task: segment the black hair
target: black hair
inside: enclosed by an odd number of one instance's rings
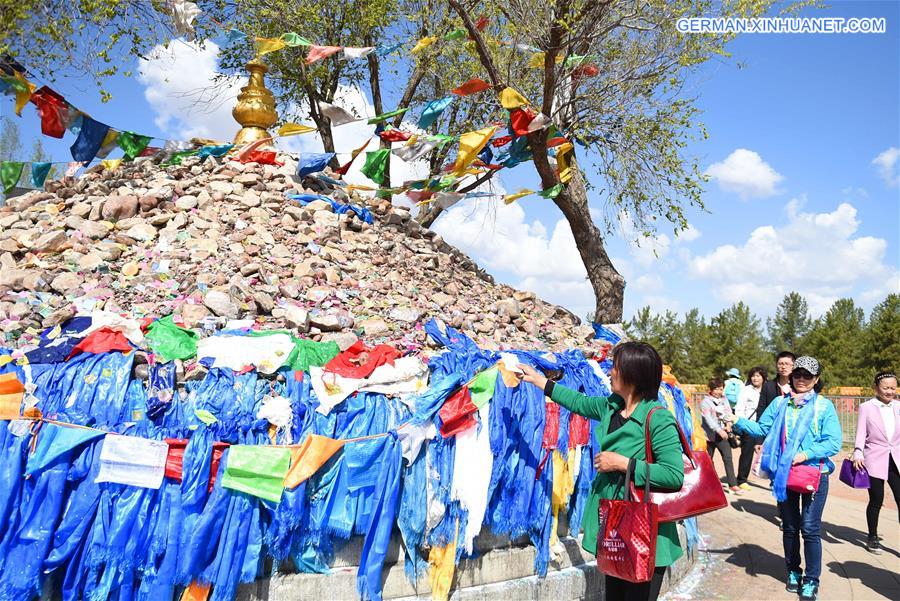
[[[796,359],[796,355],[792,352],[788,351],[780,351],[776,356],[776,364],[779,359],[784,358],[789,358],[793,361],[797,360]]]
[[[612,351],[612,358],[616,369],[623,383],[633,386],[635,394],[641,399],[649,399],[653,400],[657,398],[662,379],[662,359],[654,347],[644,342],[628,341],[617,344]]]
[[[718,377],[714,377],[709,379],[708,384],[708,390],[711,391],[715,389],[720,387],[724,387],[724,383],[722,379]]]
[[[767,371],[765,367],[761,366],[756,366],[751,369],[748,373],[746,384],[751,384],[751,378],[755,373],[759,373],[763,377],[763,382],[767,381]]]
[[[877,386],[881,380],[893,378],[893,379],[897,380],[896,373],[892,370],[888,370],[884,371],[881,371],[877,373],[874,379],[874,385]]]

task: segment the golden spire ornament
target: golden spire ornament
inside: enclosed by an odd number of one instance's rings
[[[240,145],[270,137],[267,129],[275,124],[278,118],[276,110],[274,97],[265,85],[264,77],[268,69],[265,64],[255,59],[247,63],[246,67],[250,74],[248,84],[241,88],[241,92],[238,96],[238,101],[232,112],[233,117],[242,127],[237,133],[234,139],[234,145]]]

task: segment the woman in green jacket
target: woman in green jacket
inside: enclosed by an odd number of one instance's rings
[[[608,397],[591,397],[555,384],[530,366],[520,365],[524,380],[541,388],[550,399],[575,413],[599,421],[599,438],[602,451],[595,456],[594,464],[598,472],[593,482],[583,519],[583,549],[596,555],[599,499],[624,499],[624,474],[631,459],[635,459],[634,476],[635,486],[640,487],[645,484],[646,460],[644,437],[644,425],[649,411],[655,405],[662,376],[662,361],[656,350],[649,344],[638,342],[624,342],[613,348],[613,366],[610,374],[612,395]],[[651,418],[650,430],[653,461],[649,468],[650,487],[671,491],[680,490],[684,481],[682,449],[674,417],[670,411],[656,411]],[[633,583],[607,576],[605,598],[609,601],[654,601],[658,596],[666,568],[682,555],[675,522],[659,523],[656,553],[656,569],[650,583]]]

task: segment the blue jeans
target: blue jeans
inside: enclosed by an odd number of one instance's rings
[[[829,480],[828,474],[821,474],[818,492],[805,494],[788,491],[786,501],[778,503],[783,522],[783,541],[785,560],[788,571],[801,572],[800,539],[802,534],[806,568],[805,579],[818,583],[821,571],[822,552],[821,539],[821,520],[825,502],[827,497]]]

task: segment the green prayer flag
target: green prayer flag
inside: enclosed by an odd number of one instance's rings
[[[42,188],[48,176],[52,166],[52,163],[48,162],[33,162],[31,165],[31,174],[32,186],[35,188]]]
[[[4,193],[8,193],[15,187],[19,180],[23,171],[24,163],[18,162],[3,161],[0,165],[0,181],[2,184]]]
[[[290,466],[291,453],[290,448],[258,445],[233,445],[229,448],[222,483],[223,487],[239,491],[277,503],[280,501],[284,487],[284,481]]]
[[[561,193],[565,186],[561,183],[559,183],[554,186],[548,189],[542,191],[538,194],[541,196],[548,199],[554,199]]]
[[[367,152],[364,166],[362,167],[361,172],[373,181],[379,184],[383,183],[385,179],[385,174],[388,164],[390,156],[390,149],[381,149],[373,152]]]
[[[205,425],[212,425],[218,421],[216,417],[212,413],[207,410],[201,410],[195,410],[194,413],[197,418]]]
[[[186,359],[194,357],[197,352],[197,341],[199,337],[196,332],[179,327],[173,322],[173,317],[170,315],[153,322],[147,327],[145,338],[153,351],[164,363],[176,359]]]
[[[409,108],[402,108],[386,113],[376,116],[368,120],[367,124],[375,124],[379,123],[388,119],[402,114],[406,112]]]
[[[186,150],[173,153],[168,159],[161,164],[161,166],[180,165],[182,159],[188,156],[194,155],[199,152],[196,150]]]
[[[289,32],[282,35],[280,39],[285,42],[286,45],[290,47],[303,46],[311,46],[312,42],[304,38],[298,34],[294,32]]]
[[[463,39],[467,37],[467,31],[463,28],[457,28],[444,36],[444,40],[452,40],[454,41]]]
[[[126,158],[130,160],[139,155],[148,145],[152,138],[148,136],[139,135],[133,132],[124,131],[119,134],[116,140],[119,146],[125,153]]]
[[[499,371],[498,367],[495,366],[487,370],[483,371],[476,376],[469,385],[469,389],[472,403],[479,409],[493,397],[497,378]]]
[[[324,342],[317,342],[310,340],[297,338],[287,330],[266,330],[264,331],[251,331],[248,336],[257,337],[278,334],[290,334],[294,344],[294,348],[284,363],[293,371],[301,371],[308,372],[310,366],[323,366],[340,353],[340,349],[336,342],[332,341]]]

